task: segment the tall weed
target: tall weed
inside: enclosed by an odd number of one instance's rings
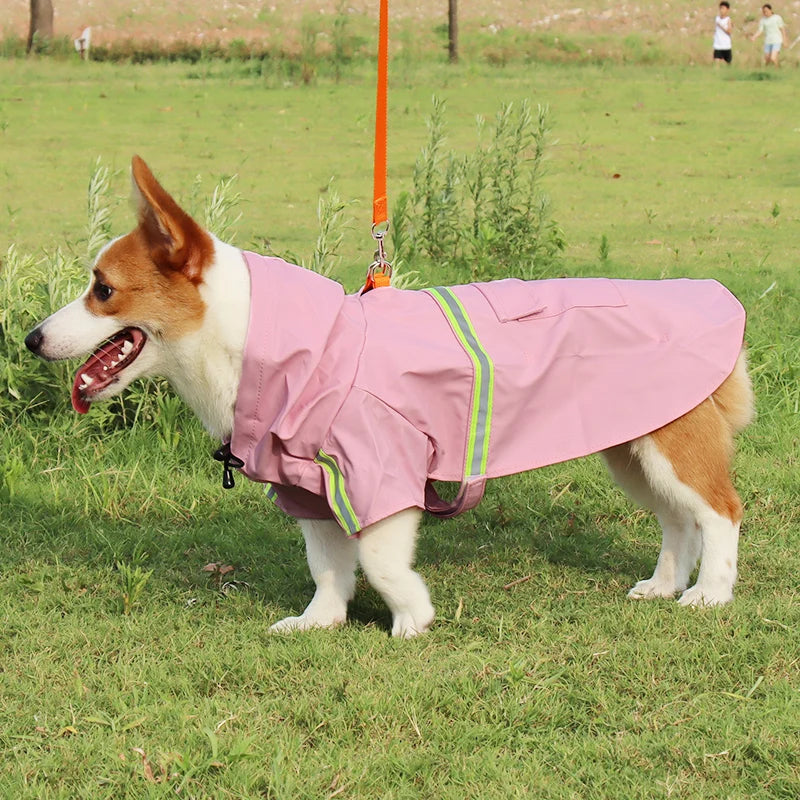
[[[319,226],[319,232],[314,250],[308,262],[301,260],[302,265],[322,275],[330,277],[334,273],[340,262],[339,250],[344,238],[344,233],[350,222],[346,212],[351,203],[343,201],[334,187],[331,180],[318,202],[317,214]]]
[[[403,207],[408,203],[413,207],[417,224],[413,230],[413,237],[409,242],[415,250],[420,250],[433,260],[451,259],[455,257],[462,231],[460,221],[464,212],[459,197],[465,170],[465,162],[460,162],[452,151],[446,151],[445,103],[434,96],[432,113],[427,121],[428,139],[416,161],[413,174],[413,192],[410,201],[402,200]]]
[[[51,419],[70,418],[69,399],[75,365],[71,362],[46,363],[32,356],[24,346],[25,336],[37,323],[78,296],[87,283],[87,267],[111,237],[110,206],[112,202],[110,188],[112,176],[98,159],[93,166],[87,189],[87,229],[85,254],[77,254],[67,242],[64,248],[37,257],[22,254],[12,245],[0,263],[0,371],[6,391],[0,396],[0,423],[9,424],[23,414]],[[188,410],[177,402],[165,380],[136,381],[122,396],[98,405],[80,423],[84,432],[105,434],[115,429],[137,424],[153,426],[163,447],[174,447],[180,439],[180,432],[188,417]],[[233,189],[236,175],[219,181],[204,211],[204,221],[211,231],[231,240],[240,215],[237,210],[241,196]]]
[[[87,191],[87,214],[88,218],[86,255],[89,262],[93,262],[101,248],[111,239],[110,183],[111,175],[108,167],[103,166],[99,158],[95,161]]]
[[[203,217],[205,227],[223,241],[233,243],[235,236],[235,229],[242,216],[238,209],[241,199],[241,194],[233,189],[239,175],[233,175],[221,179],[214,189],[211,196],[205,206]]]
[[[428,139],[415,163],[412,192],[402,195],[394,206],[392,237],[396,257],[406,261],[422,258],[454,266],[461,278],[470,280],[514,276],[534,278],[550,273],[565,245],[564,232],[552,218],[549,197],[541,187],[550,135],[547,107],[538,106],[535,115],[526,101],[518,107],[505,103],[496,116],[493,129],[487,138],[485,121],[480,117],[477,122],[478,145],[473,153],[461,156],[446,148],[445,103],[434,97],[432,113],[428,121]]]
[[[0,262],[0,372],[5,390],[0,398],[0,422],[10,425],[22,412],[36,412],[64,405],[64,398],[71,383],[69,368],[61,363],[47,365],[31,356],[24,346],[24,338],[37,323],[77,295],[85,280],[85,273],[76,258],[59,249],[38,260],[29,255],[21,255],[13,244]]]

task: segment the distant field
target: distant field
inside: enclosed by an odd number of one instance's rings
[[[460,27],[466,52],[501,60],[514,48],[517,37],[540,36],[568,57],[573,49],[595,51],[598,56],[617,50],[616,44],[627,38],[639,40],[639,46],[659,52],[654,57],[671,59],[679,63],[708,60],[716,3],[703,5],[689,0],[649,3],[559,0],[535,4],[528,0],[461,0],[459,7]],[[120,39],[157,40],[165,44],[178,40],[228,42],[239,39],[299,50],[302,46],[303,30],[317,20],[322,30],[333,18],[345,19],[353,32],[371,43],[378,4],[364,0],[300,0],[296,2],[255,0],[165,3],[154,0],[104,0],[55,0],[56,35],[73,37],[86,26],[91,26],[95,43],[107,45]],[[441,53],[448,4],[393,0],[390,4],[393,45],[396,49],[411,36],[418,50]],[[743,56],[760,51],[743,37],[754,30],[759,14],[759,4],[734,5],[733,14],[736,27],[735,50]],[[5,0],[0,20],[0,32],[27,36],[29,0]],[[793,2],[774,5],[787,22],[792,39],[800,33],[800,6]]]
[[[87,25],[96,26],[101,37],[217,36],[226,40],[240,35],[247,38],[261,35],[253,29],[253,24],[276,22],[281,26],[297,26],[304,16],[345,14],[355,17],[371,17],[377,14],[377,3],[366,0],[302,0],[298,2],[254,0],[235,2],[218,2],[207,0],[189,3],[163,3],[156,0],[106,0],[102,4],[91,0],[54,0],[58,34],[68,34]],[[459,18],[469,29],[477,26],[516,27],[525,30],[605,30],[618,33],[671,30],[689,32],[696,28],[701,30],[707,10],[688,0],[677,0],[659,5],[658,11],[644,3],[607,3],[599,0],[577,3],[572,0],[556,0],[545,4],[533,3],[528,0],[489,0],[485,2],[462,0],[459,4]],[[447,2],[424,3],[413,0],[390,0],[391,20],[437,25],[447,21]],[[19,32],[27,30],[29,0],[6,0],[8,27]]]

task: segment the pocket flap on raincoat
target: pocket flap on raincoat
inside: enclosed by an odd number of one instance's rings
[[[474,284],[486,299],[501,322],[533,320],[555,316],[573,308],[602,307],[621,307],[626,305],[624,298],[612,280],[604,278],[562,278],[545,280],[527,281],[516,279],[507,279],[486,283]]]

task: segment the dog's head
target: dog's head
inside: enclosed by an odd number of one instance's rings
[[[161,186],[143,160],[135,156],[132,163],[133,190],[138,210],[138,225],[129,233],[111,242],[99,255],[92,269],[89,286],[79,298],[54,313],[28,334],[24,343],[34,353],[49,361],[90,356],[76,373],[72,391],[72,402],[76,412],[85,413],[91,402],[117,395],[136,378],[163,373],[165,358],[176,342],[202,325],[206,307],[199,289],[205,272],[214,259],[214,240],[173,199]]]

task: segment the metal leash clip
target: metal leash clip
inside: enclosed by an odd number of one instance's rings
[[[374,255],[374,259],[368,268],[366,282],[362,294],[372,289],[391,285],[392,267],[386,256],[384,243],[384,239],[389,229],[389,222],[381,223],[383,227],[379,229],[377,224],[373,224],[371,234],[377,245]]]

